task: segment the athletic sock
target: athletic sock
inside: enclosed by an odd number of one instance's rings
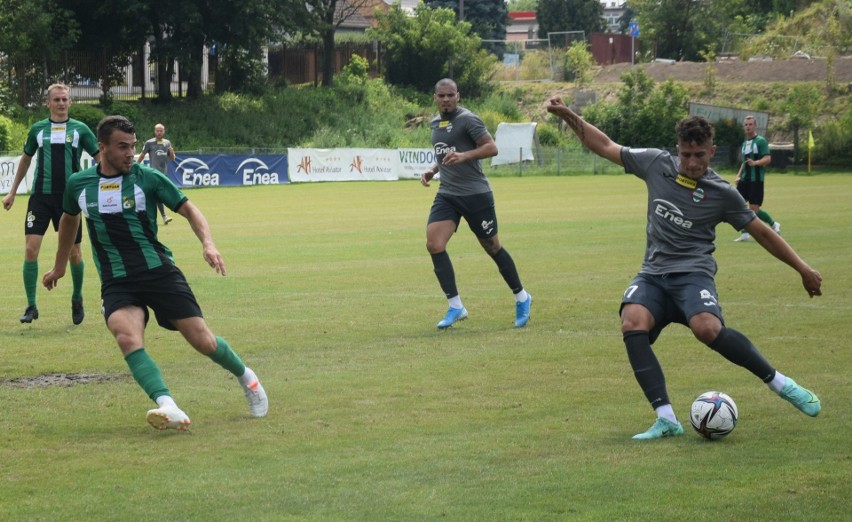
[[[27,299],[28,306],[36,306],[36,293],[38,282],[38,273],[39,275],[38,261],[29,261],[25,260],[22,268],[24,288]]]
[[[766,383],[769,388],[776,393],[780,393],[782,389],[786,383],[787,378],[780,372],[776,370],[775,374],[771,380]]]
[[[209,358],[237,377],[243,376],[246,370],[244,363],[223,338],[216,336],[217,344],[216,351],[209,355]]]
[[[715,340],[708,344],[710,348],[719,353],[729,361],[745,368],[766,383],[770,382],[776,373],[774,369],[745,335],[731,328],[723,327],[720,333]]]
[[[457,295],[448,299],[448,303],[451,308],[459,309],[463,308],[463,305],[460,296]]]
[[[246,385],[250,384],[253,382],[258,380],[256,374],[250,368],[246,367],[243,375],[239,376],[238,379],[241,384]]]
[[[524,290],[522,285],[514,262],[510,254],[502,247],[495,255],[491,256],[497,265],[500,272],[514,295]]]
[[[84,276],[84,263],[82,260],[77,265],[71,264],[70,268],[72,279],[73,290],[71,300],[77,301],[82,299],[82,291]]]
[[[649,333],[645,331],[630,331],[624,333],[623,338],[627,351],[629,361],[634,372],[635,377],[652,408],[656,409],[670,403],[665,384],[665,378],[660,365],[651,347]]]
[[[177,406],[174,400],[171,396],[167,395],[164,395],[157,397],[156,402],[159,407],[172,406],[178,407]]]
[[[146,352],[143,347],[132,352],[124,358],[135,380],[150,398],[156,402],[163,396],[170,396],[170,392],[166,386],[159,368]]]
[[[774,225],[775,221],[774,220],[770,215],[769,213],[762,209],[760,209],[757,214],[757,217],[770,226]]]
[[[458,292],[455,277],[453,265],[446,251],[435,254],[431,254],[434,270],[441,288],[448,299],[458,296]]]
[[[526,302],[529,297],[529,295],[526,291],[522,289],[520,292],[516,293],[515,294],[516,301],[521,303]]]
[[[678,423],[678,421],[671,404],[665,404],[655,409],[657,416],[668,420],[673,423]]]

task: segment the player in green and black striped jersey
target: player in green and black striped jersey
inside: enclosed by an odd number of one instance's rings
[[[267,396],[255,373],[247,367],[224,339],[213,334],[206,323],[196,299],[183,274],[174,263],[172,253],[157,237],[157,206],[160,202],[187,219],[202,245],[204,260],[221,275],[225,275],[224,260],[215,245],[206,219],[198,208],[161,172],[134,162],[136,138],[133,123],[121,116],[108,116],[98,126],[98,141],[101,163],[69,177],[63,200],[64,212],[59,225],[59,242],[54,268],[43,276],[43,284],[51,290],[64,275],[75,232],[84,214],[94,259],[101,279],[101,292],[106,325],[114,336],[135,380],[159,407],[148,411],[147,420],[154,428],[186,430],[190,423],[189,417],[176,405],[158,367],[144,349],[144,331],[152,309],[159,325],[167,329],[179,331],[191,346],[236,376],[248,400],[250,415],[263,418],[268,410]]]
[[[68,176],[81,169],[81,155],[84,150],[96,159],[98,152],[96,137],[85,123],[69,118],[69,109],[71,102],[69,87],[61,84],[53,84],[48,88],[46,104],[50,113],[49,118],[36,122],[29,131],[15,178],[9,192],[3,199],[3,205],[6,210],[11,209],[19,186],[25,177],[34,156],[37,160],[25,222],[25,258],[23,266],[23,281],[28,304],[20,322],[30,323],[39,317],[36,299],[36,291],[38,280],[38,258],[44,234],[51,223],[56,231],[62,214],[62,197]],[[79,325],[85,317],[82,296],[84,266],[80,245],[83,229],[78,229],[75,243],[70,258],[73,285],[72,298],[72,322]]]

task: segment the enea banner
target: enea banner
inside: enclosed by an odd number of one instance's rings
[[[178,186],[184,188],[218,186],[242,186],[289,184],[286,155],[182,155],[176,156],[175,162],[169,162],[167,174]]]

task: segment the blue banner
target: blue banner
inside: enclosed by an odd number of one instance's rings
[[[287,165],[287,155],[227,155],[223,154],[211,155],[177,155],[175,162],[169,162],[167,175],[178,187],[185,188],[215,186],[243,186],[289,184]]]

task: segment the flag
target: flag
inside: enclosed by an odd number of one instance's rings
[[[811,131],[809,129],[808,136],[808,150],[812,150],[815,146],[815,142]]]

